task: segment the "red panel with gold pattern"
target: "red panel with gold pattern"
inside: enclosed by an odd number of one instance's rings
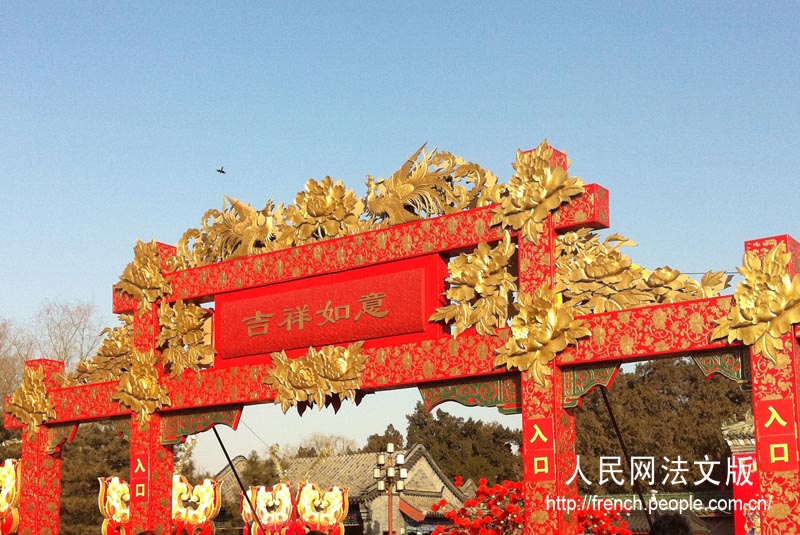
[[[562,366],[616,360],[631,360],[649,358],[661,355],[685,353],[730,346],[724,341],[709,342],[714,326],[714,320],[726,315],[734,303],[730,296],[722,297],[651,306],[579,317],[591,331],[591,337],[581,340],[577,346],[568,346],[557,358],[557,363]]]
[[[237,357],[266,354],[271,352],[353,342],[380,338],[380,345],[392,345],[400,334],[406,339],[439,337],[443,334],[443,325],[427,321],[441,303],[447,266],[438,254],[423,257],[236,292],[216,296],[215,347],[219,358],[228,360],[227,364],[238,363]]]
[[[140,533],[148,529],[152,529],[159,534],[169,533],[171,525],[172,501],[172,477],[174,470],[173,446],[161,444],[161,415],[154,414],[147,425],[140,426],[135,416],[131,423],[131,432],[130,493],[130,513],[132,533]]]
[[[22,461],[20,496],[20,514],[19,535],[49,534],[58,535],[60,528],[60,518],[62,461],[60,453],[48,454],[46,450],[50,433],[44,425],[35,433],[22,433]]]
[[[752,378],[755,433],[761,498],[769,500],[771,506],[761,517],[761,533],[766,534],[800,533],[800,517],[795,513],[800,507],[800,474],[798,467],[800,417],[798,413],[798,378],[800,374],[800,346],[791,332],[782,337],[785,364],[780,367],[763,356],[751,351]],[[756,252],[761,259],[779,243],[783,243],[792,256],[788,266],[789,277],[796,275],[800,248],[797,242],[787,235],[746,242],[746,252]]]

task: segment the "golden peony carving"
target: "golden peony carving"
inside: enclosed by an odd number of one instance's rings
[[[133,350],[131,368],[122,375],[117,391],[112,394],[112,398],[139,415],[140,425],[148,422],[151,414],[165,406],[169,406],[171,401],[166,390],[159,382],[159,375],[157,367],[159,357],[153,352],[142,352]]]
[[[729,343],[738,340],[747,345],[752,346],[755,354],[761,355],[774,365],[780,368],[789,363],[781,337],[791,331],[793,324],[800,323],[800,274],[790,278],[787,267],[792,257],[786,251],[784,243],[779,243],[768,252],[762,260],[753,251],[745,254],[742,267],[737,270],[745,278],[737,287],[734,297],[736,304],[730,311],[727,316],[716,321],[718,325],[712,334],[712,340],[726,337]]]
[[[670,303],[715,296],[727,287],[731,277],[723,272],[707,272],[699,282],[669,267],[663,267],[650,271],[632,263],[631,259],[621,251],[621,247],[637,245],[620,234],[612,234],[601,243],[599,236],[585,228],[575,232],[566,233],[557,240],[558,256],[556,262],[558,290],[562,292],[564,306],[570,307],[575,315],[582,315],[627,309],[661,303]]]
[[[119,379],[124,372],[130,369],[133,352],[133,317],[129,314],[123,314],[119,316],[124,325],[114,328],[105,328],[101,333],[104,337],[96,353],[92,358],[79,362],[73,372],[66,377],[65,386],[90,383],[114,381]]]
[[[36,433],[41,425],[56,417],[55,405],[51,402],[47,390],[44,371],[38,368],[25,367],[22,382],[12,395],[7,410],[23,423],[30,434]]]
[[[274,250],[282,246],[279,241],[279,235],[284,227],[284,205],[275,206],[272,201],[268,201],[264,209],[257,210],[248,204],[230,197],[225,197],[222,211],[211,209],[204,214],[202,222],[202,229],[188,229],[176,245],[176,256],[170,259],[170,269],[183,269]]]
[[[525,238],[535,243],[543,232],[545,219],[563,203],[584,192],[582,179],[569,176],[565,168],[551,165],[550,160],[553,150],[545,139],[535,150],[526,152],[518,151],[516,162],[513,166],[516,172],[507,185],[505,194],[496,208],[492,224],[520,231]]]
[[[289,359],[284,352],[271,354],[275,367],[263,381],[276,391],[275,403],[280,403],[284,412],[302,402],[317,405],[321,411],[327,397],[336,394],[343,399],[355,399],[356,390],[360,387],[367,357],[362,351],[363,342],[357,342],[346,347],[336,346],[326,346],[318,350],[311,348],[303,358]]]
[[[169,369],[172,377],[176,377],[182,374],[185,369],[197,370],[213,365],[215,351],[210,342],[210,331],[206,332],[206,325],[212,316],[209,311],[200,306],[179,300],[172,305],[165,302],[160,303],[159,320],[161,328],[157,344],[164,349],[162,353],[165,366]]]
[[[495,329],[507,326],[511,294],[517,291],[516,278],[508,272],[516,248],[508,232],[504,232],[504,239],[493,248],[485,243],[480,243],[472,253],[463,253],[448,263],[450,277],[446,279],[449,285],[445,295],[453,303],[437,309],[429,320],[434,321],[442,320],[454,324],[453,337],[457,336],[473,326],[480,335],[495,335]]]
[[[568,344],[577,344],[577,339],[591,335],[590,331],[581,325],[581,320],[574,320],[572,311],[566,307],[556,305],[556,294],[547,287],[543,287],[532,296],[520,291],[516,305],[518,310],[511,323],[511,335],[504,346],[496,349],[495,365],[518,369],[529,374],[537,384],[547,385],[549,380],[548,376],[551,372],[549,365],[560,351],[566,348]]]
[[[304,191],[297,194],[295,204],[286,208],[286,217],[292,226],[286,229],[289,244],[298,245],[320,240],[358,233],[365,227],[359,220],[364,208],[363,203],[352,190],[347,189],[341,181],[335,181],[328,175],[320,183],[313,179],[308,180]]]
[[[390,178],[375,181],[372,175],[367,177],[368,192],[366,202],[367,210],[374,223],[393,225],[428,217],[441,215],[477,206],[479,202],[478,198],[485,189],[492,190],[498,181],[493,173],[448,152],[434,151],[427,153],[423,144]]]
[[[128,294],[138,301],[138,312],[140,316],[149,311],[152,304],[156,302],[159,298],[172,292],[171,284],[164,277],[161,270],[161,262],[158,245],[156,241],[146,242],[138,241],[134,249],[135,253],[134,261],[128,264],[120,278],[117,289]]]

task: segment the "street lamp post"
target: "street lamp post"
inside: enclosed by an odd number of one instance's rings
[[[388,505],[388,535],[394,535],[393,531],[393,495],[395,491],[402,492],[405,487],[405,481],[408,477],[407,468],[404,467],[405,461],[405,454],[400,452],[395,452],[394,444],[390,442],[386,446],[386,451],[377,453],[376,466],[373,470],[373,476],[377,481],[377,485],[379,492],[387,491]]]

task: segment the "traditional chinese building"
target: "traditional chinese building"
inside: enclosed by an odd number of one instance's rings
[[[379,491],[373,475],[376,459],[375,453],[357,453],[331,456],[322,461],[317,457],[297,457],[288,461],[285,479],[295,485],[304,481],[313,482],[323,489],[336,486],[349,488],[349,510],[345,525],[345,535],[379,535],[388,534],[388,495]],[[456,507],[461,507],[466,493],[452,483],[452,478],[441,470],[424,446],[418,444],[405,451],[408,476],[405,489],[394,494],[391,506],[393,510],[393,530],[399,535],[429,535],[437,525],[449,522],[440,511],[434,511],[434,505],[443,499]],[[223,481],[224,492],[236,500],[241,494],[230,467],[226,467],[215,478]],[[232,459],[239,471],[247,461],[243,456]],[[469,480],[464,486],[467,490],[475,488]]]

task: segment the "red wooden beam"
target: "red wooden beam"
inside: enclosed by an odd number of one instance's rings
[[[724,341],[709,342],[714,320],[725,315],[733,302],[730,296],[660,305],[582,317],[594,335],[568,348],[557,357],[557,365],[562,366],[610,361],[631,361],[654,357],[665,357],[728,346]],[[388,387],[410,386],[467,377],[481,378],[507,372],[504,368],[494,368],[495,349],[504,343],[509,331],[503,330],[498,337],[478,336],[471,330],[455,339],[447,337],[391,346],[364,348],[369,356],[361,389],[372,390]],[[244,365],[210,369],[197,372],[188,371],[174,380],[166,376],[161,379],[169,392],[173,404],[162,412],[231,404],[252,404],[274,401],[275,393],[262,382],[272,367],[270,358],[265,355],[263,363],[253,364],[251,358],[242,361]],[[55,404],[58,418],[48,424],[90,419],[105,419],[129,413],[110,397],[117,387],[117,383],[101,383],[51,390],[50,394]],[[6,427],[20,427],[21,423],[6,415]]]

